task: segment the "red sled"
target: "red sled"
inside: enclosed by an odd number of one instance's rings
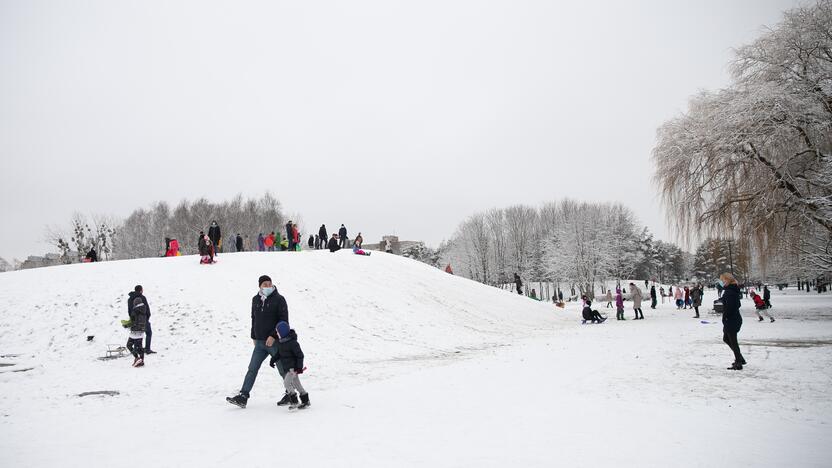
[[[204,256],[202,256],[200,260],[200,264],[211,264],[216,262],[212,260],[210,256],[206,255]]]

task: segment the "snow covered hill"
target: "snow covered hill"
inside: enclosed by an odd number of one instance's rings
[[[215,265],[201,266],[195,257],[164,258],[65,266],[0,274],[0,466],[52,466],[105,467],[139,463],[164,467],[291,465],[318,467],[470,466],[824,466],[832,454],[832,404],[827,395],[832,382],[832,297],[773,291],[775,323],[756,322],[752,310],[743,310],[746,321],[739,339],[749,366],[740,373],[725,370],[731,355],[721,339],[720,319],[704,311],[701,321],[667,303],[644,309],[646,320],[580,325],[577,302],[563,309],[454,276],[408,259],[380,253],[365,258],[348,252],[222,254]],[[240,388],[250,355],[250,302],[261,274],[269,274],[288,303],[291,322],[307,355],[303,384],[310,392],[313,407],[296,415],[274,405],[284,390],[275,372],[264,364],[245,411],[223,401]],[[118,322],[126,316],[126,293],[141,283],[152,308],[154,354],[140,370],[130,367],[131,357],[101,361],[108,343],[123,344],[127,335]],[[78,396],[105,390],[109,395]]]
[[[125,343],[127,334],[118,321],[126,317],[126,296],[135,284],[142,284],[152,312],[153,347],[161,353],[159,361],[175,364],[209,360],[218,368],[238,373],[250,348],[250,300],[257,293],[259,275],[270,274],[289,307],[291,325],[298,330],[316,386],[325,388],[356,375],[360,379],[383,377],[396,369],[457,358],[504,345],[508,340],[550,330],[556,320],[551,306],[470,281],[405,258],[379,252],[370,257],[355,256],[349,251],[292,252],[220,254],[215,265],[199,265],[196,257],[160,258],[73,265],[0,274],[0,354],[14,354],[37,374],[54,365],[77,367],[89,362],[91,375],[104,369],[125,367],[125,362],[97,362],[108,343]]]

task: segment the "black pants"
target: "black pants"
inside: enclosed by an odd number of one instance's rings
[[[696,315],[697,316],[694,316],[698,318],[700,316],[699,313],[699,306],[694,305],[693,307],[694,307]]]
[[[734,332],[724,331],[723,340],[730,348],[734,354],[735,358],[735,363],[743,364],[744,360],[743,356],[742,356],[738,342],[738,333]]]
[[[651,300],[651,308],[654,309],[656,308],[657,302],[657,300],[654,296]]]
[[[624,313],[624,309],[622,308],[618,308],[617,311],[617,320],[625,320]]]
[[[634,310],[636,319],[641,318],[643,319],[643,313],[641,308],[635,308]]]
[[[149,323],[149,319],[146,324],[145,336],[146,338],[146,345],[145,350],[151,350],[151,346],[152,330],[150,322]]]
[[[339,241],[339,244],[341,248],[346,248],[347,242],[348,239],[345,237],[341,237]]]
[[[135,339],[129,338],[126,347],[131,353],[134,357],[143,359],[144,355],[144,349],[142,345],[142,338]]]

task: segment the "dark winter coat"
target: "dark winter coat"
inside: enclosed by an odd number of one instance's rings
[[[293,227],[291,223],[287,223],[285,227],[286,229],[286,238],[290,243],[293,242],[294,237],[293,232]]]
[[[702,290],[697,287],[697,288],[692,289],[690,292],[690,297],[692,301],[694,307],[700,307],[702,303],[702,298],[703,294]]]
[[[138,332],[142,332],[146,331],[146,325],[149,318],[149,307],[144,296],[140,294],[136,294],[132,298],[130,309],[131,331]]]
[[[198,251],[200,255],[204,255],[204,251],[205,243],[204,235],[202,232],[199,236],[197,245],[198,247]]]
[[[315,243],[315,240],[313,235],[310,235],[308,241],[308,245],[309,247],[313,247]]]
[[[302,370],[304,363],[304,355],[300,346],[297,340],[297,335],[294,329],[289,331],[288,335],[278,340],[277,345],[278,350],[276,355],[272,358],[272,362],[280,361],[282,368],[286,371],[291,369]]]
[[[86,254],[86,258],[90,260],[92,262],[97,262],[98,260],[97,254],[95,250],[93,249],[92,249]]]
[[[767,304],[770,300],[770,291],[766,286],[763,290],[763,299]]]
[[[334,238],[330,238],[329,242],[328,242],[327,246],[330,251],[331,252],[335,252],[339,250],[340,250],[340,246],[338,242],[339,241]]]
[[[319,238],[323,240],[329,239],[328,238],[328,236],[327,231],[325,227],[325,225],[322,225],[319,230]]]
[[[724,287],[721,299],[723,306],[723,311],[722,322],[724,326],[724,331],[734,333],[738,333],[742,324],[742,318],[740,314],[741,300],[739,287],[735,284],[730,284]]]
[[[237,236],[236,239],[236,244],[235,246],[237,251],[239,252],[243,250],[243,239],[241,236]]]
[[[654,286],[652,286],[650,290],[650,295],[651,299],[655,301],[657,297],[656,290]]]
[[[128,296],[128,316],[132,319],[133,307],[133,303],[135,298],[141,298],[141,302],[145,305],[144,309],[146,314],[146,318],[149,319],[151,315],[149,304],[143,294],[138,293],[134,291],[131,291]]]
[[[347,239],[347,230],[346,228],[342,226],[339,230],[339,237],[342,239]]]
[[[209,239],[213,242],[214,245],[218,245],[221,238],[221,233],[219,225],[213,225],[209,227],[208,235]]]
[[[265,340],[270,336],[277,338],[275,328],[278,322],[283,321],[288,322],[288,308],[284,297],[276,290],[263,301],[262,297],[259,293],[253,297],[251,317],[252,319],[251,338],[257,340]]]

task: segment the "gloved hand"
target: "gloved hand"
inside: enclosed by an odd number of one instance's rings
[[[305,369],[296,369],[293,371],[297,374],[302,374],[304,370]]]
[[[269,365],[270,367],[275,368],[276,363],[278,358],[276,357],[278,356],[273,356],[270,360]]]

